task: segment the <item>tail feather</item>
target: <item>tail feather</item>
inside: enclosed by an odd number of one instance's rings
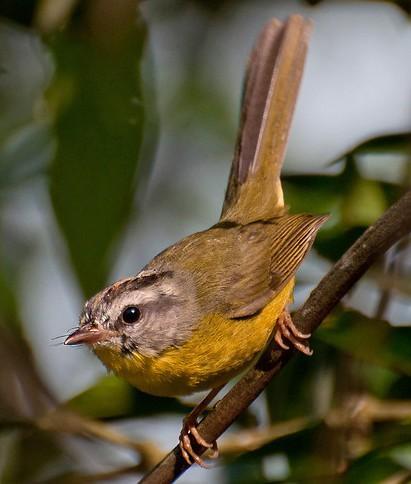
[[[281,166],[283,161],[292,117],[300,84],[307,48],[310,24],[300,16],[294,14],[283,24],[274,19],[267,24],[259,38],[250,58],[244,93],[240,129],[222,213],[220,221],[230,221],[244,224],[257,220],[266,220],[285,212],[283,196],[280,179]]]

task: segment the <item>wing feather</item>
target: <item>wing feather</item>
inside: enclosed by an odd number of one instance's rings
[[[318,216],[305,214],[300,215],[285,215],[272,220],[268,223],[256,223],[242,228],[243,232],[252,227],[252,234],[259,230],[259,236],[249,237],[248,243],[239,240],[241,246],[238,251],[236,266],[234,267],[235,283],[228,287],[225,297],[229,308],[226,314],[232,318],[243,318],[256,313],[272,300],[275,296],[294,275],[312,245],[316,234],[321,225],[328,219],[327,215]]]

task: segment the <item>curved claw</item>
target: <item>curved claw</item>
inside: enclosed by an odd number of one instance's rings
[[[288,345],[284,343],[283,338],[287,339],[297,350],[303,353],[308,356],[312,356],[313,352],[310,348],[306,342],[300,342],[301,339],[305,340],[311,337],[311,333],[304,333],[298,330],[294,324],[290,315],[287,310],[284,310],[282,314],[279,317],[277,322],[278,326],[275,334],[274,339],[279,346],[286,350],[290,349]]]
[[[282,348],[286,350],[290,349],[289,348],[289,346],[285,344],[283,340],[281,331],[279,330],[277,330],[275,334],[274,338],[277,344]]]
[[[217,459],[219,456],[219,451],[216,440],[212,443],[212,447],[211,450],[209,454],[209,458],[212,459]]]
[[[183,420],[183,427],[181,433],[180,432],[179,444],[183,457],[190,466],[194,462],[204,468],[210,468],[210,466],[204,462],[204,460],[196,453],[192,447],[190,436],[192,436],[197,443],[202,446],[213,450],[212,451],[209,457],[213,459],[217,458],[219,454],[216,441],[209,443],[199,434],[197,427],[197,422],[195,418],[191,418],[189,416]]]

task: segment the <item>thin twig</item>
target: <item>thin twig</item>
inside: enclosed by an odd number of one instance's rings
[[[140,458],[139,469],[143,471],[151,467],[166,454],[151,441],[137,441],[128,437],[112,427],[100,421],[91,419],[67,410],[57,408],[47,413],[35,421],[35,425],[43,431],[65,433],[73,435],[79,435],[96,438],[113,444],[130,448],[139,454]]]
[[[237,455],[241,453],[253,451],[262,447],[272,441],[292,434],[300,431],[314,424],[317,420],[311,418],[301,417],[290,420],[276,423],[267,427],[241,430],[226,436],[219,446],[219,455],[224,456]]]
[[[375,260],[394,244],[411,231],[411,191],[408,191],[405,195],[384,213],[353,245],[341,258],[313,291],[305,303],[294,315],[294,324],[303,332],[313,332],[347,292],[363,275]],[[231,390],[204,419],[199,426],[199,432],[209,442],[216,440],[257,397],[274,377],[290,359],[294,351],[284,351],[275,345],[267,349],[257,363]],[[189,466],[182,457],[178,445],[141,481],[146,484],[153,483],[157,484],[172,482],[182,474]],[[199,455],[205,451],[202,447],[195,446]]]
[[[53,476],[50,480],[42,481],[43,484],[53,484],[57,482],[63,482],[66,484],[94,484],[102,482],[110,482],[115,479],[131,474],[136,474],[141,473],[142,469],[141,463],[136,465],[128,466],[113,470],[94,473],[85,473],[79,472],[67,473],[57,476]]]

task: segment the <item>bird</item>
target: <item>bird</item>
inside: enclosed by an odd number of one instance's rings
[[[158,396],[180,396],[208,390],[209,394],[183,421],[179,442],[182,455],[189,465],[194,462],[206,467],[205,461],[193,450],[192,440],[212,450],[212,458],[219,454],[216,442],[206,442],[197,430],[198,418],[225,384],[250,366],[267,345],[276,343],[286,351],[292,346],[308,356],[312,353],[307,341],[310,336],[297,329],[288,310],[292,297],[297,269],[313,244],[316,234],[329,215],[291,214],[284,202],[280,174],[292,116],[301,79],[311,24],[299,15],[294,15],[284,22],[273,19],[263,28],[249,59],[244,86],[239,132],[222,212],[218,222],[206,230],[189,235],[154,257],[137,275],[120,280],[105,288],[85,303],[78,328],[65,340],[65,345],[86,344],[109,370],[144,392]]]

